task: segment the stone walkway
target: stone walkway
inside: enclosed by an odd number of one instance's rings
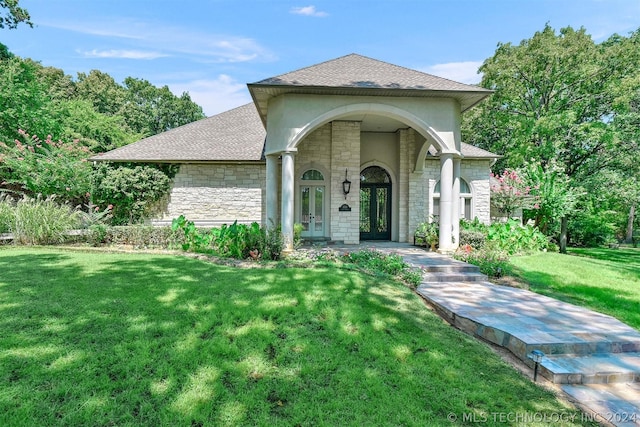
[[[640,332],[614,318],[525,290],[491,284],[476,268],[443,255],[427,252],[414,246],[390,242],[364,242],[361,246],[401,255],[408,263],[425,270],[424,279],[416,291],[431,304],[439,314],[453,325],[473,335],[508,349],[528,366],[534,367],[529,357],[533,350],[540,350],[545,354],[540,365],[539,374],[560,385],[564,392],[610,424],[617,426],[640,426]],[[335,247],[345,251],[348,247]]]

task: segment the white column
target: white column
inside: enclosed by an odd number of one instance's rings
[[[288,252],[293,251],[293,236],[294,214],[294,191],[295,187],[294,170],[294,153],[285,151],[282,155],[282,194],[281,217],[281,226],[284,243],[283,251]]]
[[[452,241],[452,230],[453,186],[453,154],[445,153],[440,155],[441,168],[440,187],[440,208],[439,231],[439,252],[449,253],[454,249]]]
[[[452,235],[454,243],[452,248],[455,249],[459,246],[460,222],[460,212],[461,208],[460,201],[460,185],[461,163],[461,158],[457,157],[453,159],[453,189],[452,212]]]
[[[266,159],[266,228],[269,230],[277,226],[278,210],[278,172],[277,167],[278,155],[267,155]]]

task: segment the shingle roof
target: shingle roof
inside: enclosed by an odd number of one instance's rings
[[[342,57],[249,84],[249,89],[264,123],[266,119],[269,99],[287,93],[322,94],[403,97],[447,97],[457,99],[461,106],[461,111],[467,110],[492,93],[492,91],[478,86],[469,85],[355,54],[350,54]]]
[[[164,162],[259,161],[264,160],[264,145],[266,134],[264,123],[269,98],[286,92],[361,95],[406,96],[445,96],[459,99],[463,111],[469,108],[492,92],[486,89],[453,81],[355,54],[346,56],[247,85],[255,102],[168,131],[111,151],[94,156],[89,160],[124,162]],[[462,154],[469,158],[495,158],[499,156],[463,143]]]
[[[197,161],[259,161],[263,159],[263,151],[266,132],[258,115],[254,104],[250,103],[236,108],[144,139],[137,142],[111,151],[94,156],[89,160],[106,161],[174,162]]]
[[[491,93],[491,91],[480,87],[464,84],[400,66],[377,60],[356,54],[350,54],[345,56],[284,74],[262,80],[252,85],[313,86],[318,87],[347,88],[345,87],[364,88],[409,89],[435,91],[466,91]]]
[[[496,159],[503,156],[498,155],[477,147],[463,142],[461,144],[461,154],[466,158],[477,158],[477,159],[481,158]]]

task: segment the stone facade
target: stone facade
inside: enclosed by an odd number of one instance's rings
[[[360,122],[337,121],[332,123],[331,160],[331,188],[335,190],[331,192],[330,212],[331,234],[332,240],[342,241],[346,244],[359,244],[359,223],[360,201],[359,197],[360,187]],[[349,194],[345,196],[340,190],[345,177],[345,171],[350,182],[351,180],[351,189]],[[339,211],[339,207],[346,203],[351,209],[350,211]]]
[[[492,159],[463,159],[461,163],[461,170],[460,177],[469,185],[471,192],[471,219],[476,218],[483,223],[489,224],[491,219],[490,212],[490,194],[489,173]],[[440,178],[440,159],[431,157],[425,160],[424,175],[424,181],[426,189],[425,193],[428,205],[428,214],[426,219],[435,212],[437,212],[437,208],[434,204],[434,189]],[[464,204],[460,203],[460,215],[464,218]]]
[[[358,121],[334,121],[321,126],[311,133],[299,144],[295,153],[294,178],[296,182],[294,193],[295,205],[294,222],[300,222],[300,188],[302,175],[311,168],[323,173],[324,181],[313,183],[325,186],[324,227],[325,238],[350,244],[359,243],[359,195],[360,173],[367,166],[376,165],[385,168],[392,178],[392,241],[413,242],[413,234],[418,224],[429,219],[438,210],[434,203],[434,188],[440,177],[440,158],[428,154],[423,170],[416,171],[417,154],[422,142],[414,129],[400,129],[393,134],[362,133]],[[233,163],[183,164],[174,180],[169,202],[162,217],[153,220],[153,224],[166,224],[179,215],[184,215],[202,226],[218,226],[224,223],[266,223],[266,168],[264,163],[241,164]],[[490,222],[490,196],[489,173],[492,159],[463,159],[461,163],[461,177],[471,189],[471,217],[486,223]],[[341,188],[346,172],[351,184],[351,192],[345,197]],[[343,204],[347,204],[352,211],[338,211]],[[278,180],[280,178],[281,161],[277,161]],[[460,203],[460,213],[464,218],[464,203]],[[282,200],[281,189],[278,185],[278,199]]]
[[[164,224],[181,215],[203,226],[218,226],[222,224],[230,224],[236,221],[247,224],[254,222],[263,223],[265,219],[264,215],[265,209],[266,173],[264,164],[182,164],[178,173],[175,177],[171,191],[168,204],[161,218],[151,220],[155,224]]]

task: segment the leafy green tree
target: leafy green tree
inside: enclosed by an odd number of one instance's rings
[[[89,148],[92,153],[100,153],[120,147],[141,139],[141,135],[131,132],[123,117],[119,115],[107,115],[97,112],[93,107],[90,101],[82,100],[73,100],[60,103],[59,107],[61,113],[60,117],[63,127],[63,140],[76,140],[82,145]]]
[[[89,74],[83,73],[78,73],[76,85],[76,93],[78,98],[82,100],[91,102],[95,110],[99,113],[109,115],[116,115],[120,113],[125,103],[126,90],[113,79],[109,74],[96,70],[92,70]]]
[[[29,196],[41,195],[45,197],[56,195],[59,200],[76,204],[86,203],[91,186],[91,177],[92,171],[90,163],[86,161],[90,151],[85,147],[81,146],[75,141],[71,142],[56,141],[52,139],[50,135],[44,140],[35,135],[30,135],[20,129],[20,138],[10,143],[0,143],[0,174],[7,184],[11,184]]]
[[[4,13],[0,13],[0,29],[4,28],[15,29],[21,22],[31,27],[34,27],[30,20],[30,16],[27,10],[19,6],[19,0],[0,0],[0,9],[5,9]]]
[[[0,61],[12,58],[14,56],[9,50],[7,46],[0,42]]]
[[[48,94],[48,88],[45,82],[40,77],[40,65],[34,61],[22,59],[18,57],[13,57],[0,62],[0,141],[5,143],[19,138],[18,129],[25,129],[34,134],[41,135],[51,134],[54,139],[60,139],[62,127],[57,118],[55,108]]]
[[[179,97],[174,95],[167,86],[158,88],[146,80],[129,77],[125,79],[124,86],[127,93],[125,106],[122,111],[128,123],[134,131],[144,134],[145,136],[154,135],[191,122],[204,118],[202,108],[193,102],[188,94],[184,93]]]
[[[621,139],[613,123],[616,118],[615,104],[617,95],[616,89],[627,76],[636,74],[638,67],[637,54],[625,57],[630,39],[616,36],[598,46],[583,29],[562,28],[558,34],[548,24],[543,30],[516,46],[509,43],[499,45],[494,56],[486,60],[479,70],[483,73],[482,87],[494,89],[495,94],[466,117],[463,129],[463,138],[481,147],[505,156],[498,168],[517,168],[535,158],[544,171],[551,162],[556,162],[568,179],[571,186],[576,186],[587,177],[612,166],[618,157],[628,155],[634,150],[627,140]],[[562,222],[566,230],[566,216]]]

